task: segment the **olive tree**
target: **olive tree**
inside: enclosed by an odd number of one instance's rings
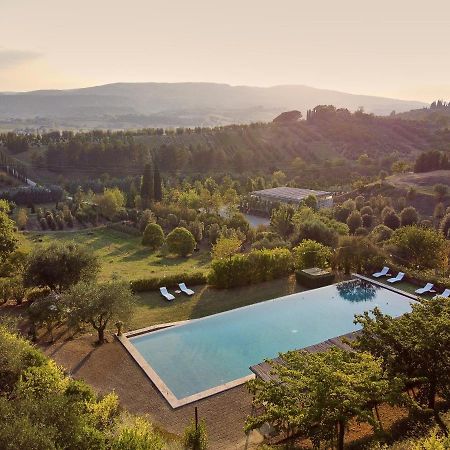
[[[115,281],[106,283],[81,282],[73,286],[63,294],[62,301],[67,309],[68,313],[68,320],[70,325],[78,325],[83,322],[90,325],[98,332],[98,344],[104,343],[104,333],[108,325],[119,320],[125,322],[131,317],[135,300],[135,298],[128,285],[122,282]]]
[[[79,282],[95,279],[99,271],[100,267],[99,260],[91,250],[74,242],[63,243],[59,242],[53,242],[48,245],[37,246],[29,255],[24,277],[27,286],[47,286],[56,291],[62,291]]]
[[[248,387],[254,398],[253,403],[262,413],[247,418],[245,426],[246,431],[258,428],[268,421],[277,431],[290,434],[299,433],[311,439],[317,449],[321,443],[334,443],[337,436],[337,448],[343,450],[345,432],[351,419],[368,423],[378,430],[379,426],[372,412],[372,405],[398,397],[402,383],[397,378],[389,379],[385,377],[381,360],[368,353],[347,352],[337,348],[333,348],[325,352],[312,353],[303,351],[295,351],[280,355],[284,364],[273,363],[272,372],[275,379],[266,382],[258,378],[247,383]]]

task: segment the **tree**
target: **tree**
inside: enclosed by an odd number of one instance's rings
[[[375,243],[380,244],[385,242],[389,240],[393,234],[393,230],[390,228],[384,225],[380,224],[375,227],[370,234],[370,237]]]
[[[125,203],[125,196],[121,190],[117,188],[105,188],[104,193],[100,195],[96,195],[93,200],[97,203],[100,214],[107,218],[107,219],[112,220],[117,213],[124,207]]]
[[[225,238],[227,237],[219,237],[215,244],[213,245],[211,254],[214,260],[229,259],[235,254],[239,252],[242,242],[239,238],[235,237]]]
[[[24,208],[20,208],[18,211],[16,219],[17,226],[20,230],[24,230],[28,222],[28,217],[27,210]]]
[[[414,207],[410,206],[403,209],[400,214],[400,220],[401,226],[416,225],[419,221],[419,216],[417,211]]]
[[[272,229],[284,238],[288,237],[291,233],[293,229],[293,224],[292,220],[294,213],[294,209],[288,205],[282,204],[279,208],[272,210],[271,218],[270,223]]]
[[[156,165],[155,164],[154,175],[154,200],[158,202],[162,200],[162,184],[161,177],[158,166]]]
[[[203,419],[198,424],[191,422],[189,426],[185,429],[184,434],[184,448],[191,450],[207,450],[207,436],[206,425]]]
[[[337,436],[337,448],[343,450],[345,432],[350,421],[367,422],[376,429],[380,427],[375,419],[372,410],[373,405],[388,400],[397,398],[401,384],[398,379],[390,380],[385,377],[381,360],[368,353],[348,352],[335,347],[327,351],[314,353],[302,351],[289,352],[280,356],[284,364],[273,363],[272,372],[277,380],[266,382],[258,378],[248,382],[249,391],[254,397],[253,403],[262,413],[247,418],[245,426],[246,431],[258,428],[266,422],[270,423],[278,432],[283,431],[289,435],[299,433],[311,439],[315,447],[319,449],[320,443],[334,444]]]
[[[302,205],[312,209],[313,211],[317,211],[318,209],[318,201],[316,196],[311,194],[312,195],[308,195],[305,199],[302,200]]]
[[[99,271],[100,267],[98,258],[87,248],[73,242],[64,243],[60,242],[52,242],[52,243],[35,247],[29,256],[26,269],[25,268],[24,278],[27,286],[47,286],[54,290],[61,291],[81,281],[85,281],[95,279]]]
[[[316,267],[325,269],[325,268],[329,267],[332,256],[332,252],[330,248],[320,243],[310,240],[303,240],[298,246],[293,249],[294,258],[294,262],[296,269],[302,269]]]
[[[440,202],[447,196],[448,192],[448,186],[443,184],[437,184],[433,186],[433,190],[438,201]]]
[[[148,208],[148,207],[154,198],[154,177],[153,166],[150,162],[144,165],[144,170],[141,182],[141,189],[140,191],[142,206],[143,209]]]
[[[383,224],[393,230],[395,230],[400,227],[400,220],[399,216],[394,212],[396,211],[391,210],[384,215]]]
[[[174,229],[167,235],[166,240],[168,248],[171,253],[176,254],[183,256],[186,256],[190,254],[194,251],[196,244],[194,237],[190,231],[183,227],[178,227]]]
[[[334,229],[330,228],[322,222],[316,219],[311,219],[306,221],[299,224],[296,228],[295,238],[292,239],[293,243],[299,243],[303,240],[308,239],[313,240],[329,247],[335,247],[337,243],[338,239],[338,233]]]
[[[354,209],[348,217],[346,222],[349,228],[351,234],[354,234],[355,230],[361,227],[362,227],[362,218],[360,212]]]
[[[430,300],[420,299],[411,305],[413,311],[398,318],[385,315],[377,308],[370,313],[356,316],[355,323],[363,327],[357,341],[357,347],[362,350],[367,351],[377,357],[383,358],[388,372],[391,376],[402,376],[408,384],[419,384],[427,400],[428,407],[434,410],[437,422],[441,427],[443,422],[439,419],[435,403],[436,395],[446,393],[450,387],[450,379],[448,375],[450,371],[450,302],[442,297]]]
[[[147,246],[154,250],[161,247],[164,242],[164,233],[162,228],[159,224],[153,223],[148,223],[144,231],[142,241],[142,245]]]
[[[384,256],[380,251],[376,245],[367,238],[359,236],[345,236],[340,239],[338,247],[335,254],[335,258],[334,262],[337,267],[344,269],[345,273],[348,274],[353,270],[359,273],[362,269],[369,271],[383,264],[385,260]]]
[[[442,233],[445,236],[443,237],[449,238],[450,222],[450,213],[447,213],[441,220],[439,228]]]
[[[17,240],[14,222],[8,216],[6,212],[0,210],[0,262],[4,262],[8,256],[10,254],[16,249],[17,245]]]
[[[426,269],[440,268],[441,269],[446,267],[448,263],[448,248],[447,243],[443,235],[436,230],[415,225],[400,228],[395,230],[390,240],[390,249],[394,257],[400,260],[402,264],[415,268]]]
[[[116,282],[103,283],[99,284],[91,282],[81,282],[73,286],[63,294],[62,301],[68,310],[70,325],[77,325],[82,323],[90,324],[98,333],[98,344],[104,344],[104,331],[110,323],[120,320],[124,322],[131,317],[135,300],[134,296],[126,283],[115,281]]]

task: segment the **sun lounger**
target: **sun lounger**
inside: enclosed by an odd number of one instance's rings
[[[185,283],[179,283],[179,285],[178,285],[181,291],[187,295],[190,296],[194,294],[194,292],[193,290],[186,287]]]
[[[440,297],[445,298],[449,298],[450,296],[450,289],[446,288],[442,294],[438,294],[434,297],[432,298],[434,299]]]
[[[160,292],[163,297],[165,297],[165,299],[169,301],[173,301],[175,298],[175,296],[169,293],[166,287],[160,287]]]
[[[435,292],[433,289],[434,285],[432,283],[428,283],[422,288],[420,288],[415,291],[415,293],[419,294],[423,294],[429,292]]]
[[[373,277],[377,278],[389,275],[389,267],[385,266],[381,271],[376,273],[372,274]]]
[[[405,274],[406,273],[400,272],[395,276],[397,277],[389,278],[387,281],[390,283],[395,283],[400,281],[404,278]]]

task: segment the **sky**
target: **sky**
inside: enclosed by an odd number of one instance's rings
[[[161,0],[0,0],[0,91],[25,91],[39,89],[59,89],[83,87],[116,82],[169,82],[202,81],[225,83],[233,85],[269,86],[284,84],[298,84],[355,93],[418,100],[429,102],[437,98],[450,99],[450,0],[276,0]]]

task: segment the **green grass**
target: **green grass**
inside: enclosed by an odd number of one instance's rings
[[[36,232],[31,232],[21,236],[21,247],[25,250],[29,250],[35,245],[49,243],[53,241],[73,241],[88,246],[100,259],[101,265],[100,280],[120,279],[128,281],[133,279],[167,275],[182,272],[201,271],[208,272],[210,264],[210,255],[208,250],[202,250],[187,258],[175,257],[168,255],[163,251],[153,252],[147,248],[142,246],[140,237],[132,236],[128,234],[106,228],[98,228],[91,230],[78,230],[74,232],[67,232],[61,231],[40,233]]]
[[[392,284],[387,282],[388,277],[384,278],[378,278],[370,277],[370,278],[387,286],[392,287],[410,294],[421,297],[421,298],[425,298],[429,299],[433,297],[437,293],[434,293],[422,295],[415,294],[415,290],[423,286],[418,286],[408,282],[404,281],[397,282]]]
[[[296,283],[294,276],[266,282],[260,284],[230,289],[217,289],[206,286],[193,287],[196,292],[192,297],[181,294],[175,294],[176,298],[173,302],[168,302],[157,292],[140,293],[134,317],[128,328],[137,329],[157,324],[198,318],[271,299],[304,290],[301,286]]]

